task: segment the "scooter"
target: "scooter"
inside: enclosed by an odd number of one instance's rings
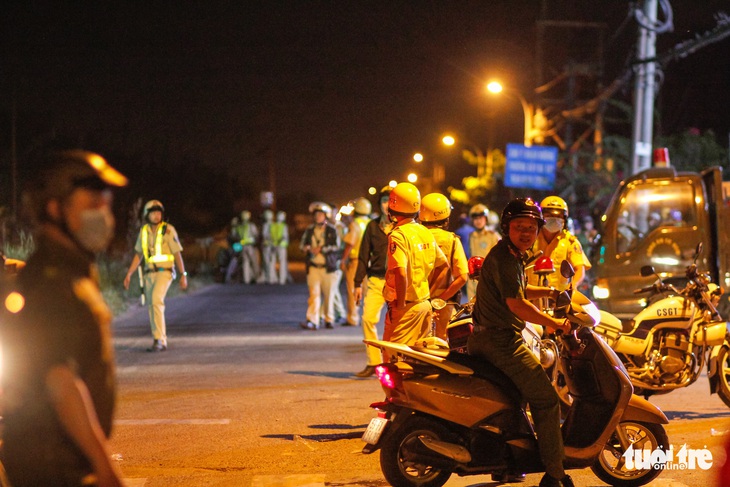
[[[388,352],[392,362],[376,366],[376,372],[386,396],[385,400],[371,405],[379,414],[371,421],[363,437],[365,444],[363,453],[369,454],[379,450],[381,468],[387,481],[395,487],[441,487],[453,473],[461,476],[487,474],[498,480],[513,475],[545,471],[538,454],[537,439],[527,410],[516,387],[506,375],[484,360],[446,349],[440,350],[367,339],[367,344]],[[663,424],[669,423],[666,416],[654,405],[635,395],[625,368],[610,347],[591,330],[594,320],[577,305],[559,300],[558,307],[573,324],[573,332],[557,337],[559,351],[573,403],[562,426],[566,457],[565,467],[569,469],[590,467],[601,480],[612,485],[628,487],[646,484],[660,474],[665,455],[651,455],[652,461],[649,467],[624,460],[631,450],[668,451],[669,443]]]
[[[699,272],[696,262],[703,248],[701,243],[697,246],[693,263],[688,266],[685,273],[686,285],[680,289],[671,284],[663,282],[652,266],[642,266],[641,275],[645,277],[656,276],[657,280],[651,285],[634,291],[635,294],[649,294],[646,307],[635,316],[624,330],[620,323],[611,326],[606,323],[596,327],[596,332],[602,335],[617,353],[627,370],[637,394],[645,396],[668,393],[676,389],[688,386],[695,382],[706,364],[710,386],[710,393],[717,393],[724,403],[730,407],[730,338],[726,320],[721,317],[716,307],[723,290],[710,280],[709,272]]]
[[[525,344],[539,360],[560,398],[562,411],[564,417],[572,401],[564,377],[565,373],[562,369],[562,364],[558,359],[558,345],[556,340],[545,332],[542,326],[527,322],[522,334]],[[469,302],[464,304],[454,316],[447,327],[447,333],[448,343],[451,350],[462,353],[467,353],[466,345],[468,338],[473,333],[473,319],[472,315],[475,302],[475,297]],[[574,290],[571,295],[571,301],[582,307],[583,311],[589,314],[598,324],[606,326],[620,326],[620,320],[612,315],[599,310],[594,303],[579,291]],[[533,258],[535,268],[534,272],[543,278],[542,285],[548,286],[546,276],[555,271],[551,257],[538,255]],[[483,257],[472,257],[469,261],[469,279],[478,279],[483,261]],[[542,298],[539,304],[540,309],[549,313],[553,312],[550,304],[546,298]]]

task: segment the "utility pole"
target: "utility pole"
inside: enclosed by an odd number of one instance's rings
[[[631,173],[635,174],[651,166],[651,161],[653,138],[653,119],[656,83],[656,31],[650,27],[656,24],[657,16],[657,0],[644,0],[643,6],[644,22],[639,22],[638,58],[635,73],[634,98],[633,106],[634,112],[631,153],[632,168]]]

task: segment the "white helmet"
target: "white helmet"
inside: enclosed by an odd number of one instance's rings
[[[276,221],[279,222],[285,222],[286,218],[286,213],[283,211],[278,211],[276,214]]]
[[[265,222],[271,222],[273,219],[273,212],[271,209],[268,209],[264,210],[262,215]]]
[[[323,202],[318,201],[316,202],[312,202],[309,206],[309,213],[313,213],[317,211],[322,211],[325,215],[329,217],[333,209],[327,204]]]

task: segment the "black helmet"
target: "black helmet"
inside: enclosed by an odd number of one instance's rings
[[[500,226],[503,235],[508,235],[509,231],[509,224],[512,219],[519,217],[527,217],[535,219],[540,229],[545,222],[540,207],[533,199],[529,198],[515,198],[506,205],[502,212]]]
[[[28,205],[33,217],[39,220],[47,220],[46,206],[49,201],[55,199],[62,200],[68,197],[76,188],[83,188],[100,190],[113,187],[124,187],[127,183],[127,178],[111,166],[104,158],[97,154],[82,150],[50,150],[36,156],[38,166],[29,181],[24,196],[24,203]]]

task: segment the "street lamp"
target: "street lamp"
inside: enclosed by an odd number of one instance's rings
[[[430,191],[439,192],[441,185],[445,179],[445,171],[444,166],[433,158],[430,158],[431,163],[433,166],[433,174],[431,180],[431,184]],[[418,164],[424,161],[425,157],[422,153],[415,153],[413,156],[413,160]],[[426,178],[423,178],[425,182]]]
[[[486,170],[487,175],[491,175],[491,166],[489,163],[489,154],[485,155],[477,145],[469,141],[461,140],[459,145],[466,145],[472,148],[477,161],[477,176],[481,178]],[[442,139],[442,143],[447,146],[454,146],[457,141],[455,137],[451,135],[445,135]],[[483,172],[482,164],[486,162],[486,167]]]
[[[506,93],[516,97],[522,106],[524,118],[524,145],[528,147],[532,146],[532,133],[533,131],[532,122],[534,114],[534,109],[517,90],[504,88],[498,81],[492,81],[487,84],[487,90],[491,93],[498,94],[504,91]]]

